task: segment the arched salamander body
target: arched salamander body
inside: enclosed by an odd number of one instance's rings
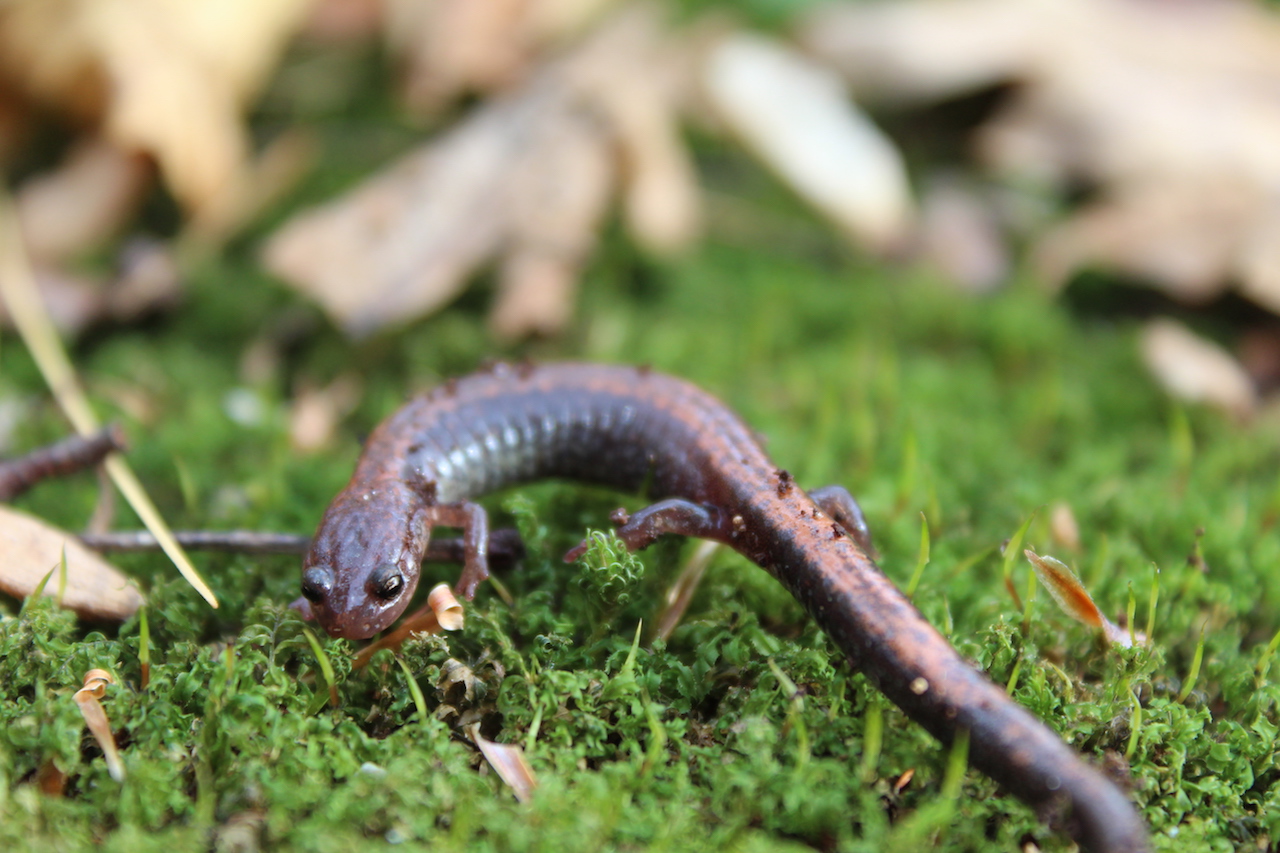
[[[725,542],[771,573],[800,601],[849,659],[907,714],[946,744],[961,730],[970,731],[970,762],[1042,812],[1068,812],[1072,832],[1087,849],[1109,853],[1149,850],[1145,828],[1124,793],[962,658],[868,558],[869,542],[858,506],[842,487],[805,492],[769,460],[750,429],[719,401],[686,382],[642,368],[577,364],[533,366],[501,365],[445,384],[403,406],[372,433],[351,480],[326,511],[304,564],[303,592],[316,618],[333,635],[363,639],[384,629],[403,612],[417,585],[420,563],[434,524],[463,528],[466,557],[457,590],[469,599],[486,576],[487,522],[484,511],[469,499],[497,488],[546,477],[563,477],[611,486],[632,493],[644,487],[657,502],[626,519],[617,534],[634,550],[669,532]]]

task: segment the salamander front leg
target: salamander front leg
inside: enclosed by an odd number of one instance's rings
[[[868,526],[860,506],[850,493],[843,486],[830,485],[808,492],[809,496],[818,507],[840,525],[868,556],[875,557],[876,553]]]
[[[727,542],[732,532],[732,522],[724,512],[713,506],[706,506],[680,499],[668,499],[657,502],[629,516],[621,510],[613,515],[614,523],[620,523],[615,533],[631,551],[643,549],[665,534],[675,534]],[[585,540],[564,555],[565,562],[571,562],[579,558],[587,549],[589,543]]]
[[[488,556],[489,535],[487,514],[481,506],[474,503],[463,502],[452,504],[435,504],[428,509],[428,519],[433,528],[438,525],[462,529],[463,555],[463,570],[455,586],[455,591],[469,601],[474,597],[478,585],[489,577]]]

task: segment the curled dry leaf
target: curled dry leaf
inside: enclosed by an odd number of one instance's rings
[[[562,59],[544,66],[519,90],[485,104],[451,130],[336,201],[297,216],[275,234],[264,249],[267,268],[315,298],[344,330],[355,337],[434,311],[462,290],[469,276],[495,256],[501,258],[498,302],[492,320],[495,333],[506,338],[559,331],[570,316],[577,276],[592,248],[609,197],[620,173],[643,199],[628,207],[662,207],[651,200],[655,186],[668,188],[663,226],[641,234],[653,248],[676,248],[694,238],[698,219],[692,168],[675,137],[673,83],[664,72],[666,55],[676,49],[652,12],[631,10],[606,23]],[[635,216],[635,228],[654,217],[647,213]],[[617,164],[619,151],[630,169],[623,174]]]
[[[1142,331],[1140,346],[1144,362],[1164,389],[1179,400],[1212,405],[1238,418],[1249,418],[1257,409],[1257,396],[1252,381],[1244,369],[1231,355],[1216,344],[1198,336],[1181,324],[1171,319],[1157,319],[1148,323]]]
[[[513,791],[519,802],[529,802],[537,785],[537,780],[520,747],[488,741],[479,734],[479,724],[473,724],[466,729],[468,735],[477,746],[486,760],[499,776]]]
[[[901,247],[912,219],[912,203],[904,165],[896,148],[850,101],[844,85],[835,73],[777,42],[756,35],[737,33],[725,37],[711,50],[703,68],[703,85],[713,109],[740,138],[807,200],[867,248],[884,253]]]
[[[464,612],[462,604],[458,601],[448,584],[441,583],[434,587],[428,594],[427,602],[428,606],[435,615],[442,630],[449,631],[461,630],[464,625]]]
[[[122,621],[135,614],[145,600],[134,584],[115,568],[80,544],[73,536],[12,508],[0,506],[0,552],[5,558],[0,564],[0,590],[15,597],[31,596],[49,572],[58,569],[65,552],[67,572],[65,587],[61,592],[60,604],[87,618]],[[45,596],[59,595],[60,579],[56,570],[44,589]]]
[[[248,146],[241,113],[274,64],[288,36],[299,26],[310,0],[15,0],[0,8],[0,74],[34,100],[86,120],[100,121],[104,134],[123,150],[151,153],[173,192],[189,209],[197,211],[242,188],[241,174]]]
[[[1129,632],[1114,624],[1103,615],[1079,579],[1067,565],[1052,557],[1039,555],[1029,549],[1024,549],[1024,553],[1032,565],[1038,578],[1061,608],[1072,618],[1100,631],[1108,641],[1126,648],[1132,645]],[[1138,634],[1139,642],[1146,641]]]
[[[1042,238],[1036,257],[1044,275],[1059,283],[1083,266],[1100,266],[1145,278],[1182,300],[1205,301],[1235,283],[1246,296],[1280,314],[1280,105],[1280,17],[1267,5],[1231,0],[1166,4],[1128,0],[974,0],[916,0],[897,3],[840,3],[817,11],[801,28],[801,43],[843,72],[860,95],[937,100],[1009,83],[1017,87],[978,135],[978,154],[998,174],[1063,189],[1082,184],[1095,189],[1086,205]]]
[[[83,686],[74,695],[74,700],[77,704],[88,728],[102,750],[111,777],[117,782],[123,782],[125,775],[125,770],[119,755],[109,722],[99,700],[105,697],[106,686],[116,682],[110,671],[94,669],[85,674]]]

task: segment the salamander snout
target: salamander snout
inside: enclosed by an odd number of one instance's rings
[[[330,567],[323,565],[315,565],[306,569],[303,573],[301,585],[303,597],[313,604],[322,604],[334,589],[334,573]]]

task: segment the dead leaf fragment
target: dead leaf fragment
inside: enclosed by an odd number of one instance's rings
[[[1269,6],[1233,0],[1195,0],[1171,4],[1117,0],[916,0],[907,3],[836,3],[807,17],[799,39],[813,54],[839,68],[859,94],[896,99],[938,99],[1011,84],[1011,94],[976,135],[978,155],[991,171],[1016,183],[1065,190],[1088,187],[1088,201],[1037,242],[1036,257],[1040,270],[1056,285],[1088,266],[1139,276],[1185,301],[1202,302],[1233,286],[1271,311],[1280,309],[1280,99],[1280,16]]]
[[[513,791],[518,801],[529,802],[537,785],[537,780],[526,760],[523,751],[519,746],[495,743],[484,738],[479,734],[479,724],[473,724],[466,729],[468,735],[477,746],[485,758],[498,775]]]
[[[1142,331],[1140,345],[1143,361],[1162,387],[1178,400],[1211,405],[1241,419],[1251,417],[1257,409],[1257,396],[1253,383],[1244,369],[1230,354],[1216,344],[1200,337],[1178,322],[1167,318],[1150,321]]]
[[[100,669],[94,669],[85,674],[83,687],[75,692],[74,697],[88,728],[102,750],[109,773],[115,782],[122,782],[125,777],[125,770],[118,751],[110,725],[100,701],[105,695],[107,685],[115,683],[115,679],[110,672]]]
[[[1042,556],[1029,549],[1024,549],[1024,553],[1032,565],[1039,580],[1047,589],[1063,611],[1076,620],[1101,632],[1109,642],[1127,648],[1133,646],[1129,632],[1114,624],[1104,616],[1074,572],[1064,563],[1050,556]],[[1140,642],[1145,640],[1139,635]]]
[[[386,0],[383,21],[389,48],[405,62],[405,97],[411,107],[421,112],[432,112],[454,98],[470,92],[493,93],[506,89],[527,76],[541,54],[588,24],[616,0],[434,0]]]
[[[0,589],[12,596],[21,598],[31,595],[50,571],[58,568],[65,550],[67,569],[66,586],[62,591],[61,604],[86,618],[122,621],[134,615],[144,600],[134,583],[97,555],[79,544],[72,535],[56,529],[29,515],[5,506],[0,506],[0,554],[5,555],[0,567]],[[44,595],[55,596],[59,594],[59,577],[57,571],[44,588]]]
[[[338,423],[356,407],[363,391],[361,384],[356,374],[344,373],[322,388],[304,385],[296,395],[289,408],[289,436],[292,447],[302,453],[316,453],[332,444]]]
[[[777,42],[755,35],[737,32],[724,38],[713,48],[705,64],[703,84],[712,106],[725,123],[797,192],[868,249],[884,253],[901,247],[912,218],[912,205],[904,165],[896,148],[851,102],[844,85],[833,72]]]
[[[241,113],[272,67],[289,35],[299,26],[311,0],[18,0],[0,8],[0,72],[31,98],[85,120],[100,120],[105,135],[125,151],[146,152],[154,156],[175,196],[194,211],[240,189],[248,144]]]
[[[1055,542],[1067,550],[1075,552],[1080,549],[1080,534],[1079,525],[1070,505],[1064,501],[1057,501],[1051,507],[1049,519],[1050,530]]]
[[[100,139],[92,138],[75,146],[60,168],[25,181],[15,196],[15,207],[26,246],[34,262],[38,264],[70,258],[92,248],[120,229],[136,208],[149,181],[151,170],[143,157]]]
[[[991,202],[976,189],[958,180],[942,177],[929,181],[921,201],[917,242],[922,259],[948,280],[969,293],[988,293],[1002,285],[1009,275],[1012,265],[1005,237]]]
[[[427,602],[428,606],[435,615],[441,628],[446,631],[454,631],[463,629],[464,623],[464,610],[462,605],[457,599],[448,584],[443,583],[436,586],[428,593]]]
[[[651,205],[652,186],[667,187],[671,194],[665,209],[684,231],[649,229],[647,238],[655,249],[687,244],[698,221],[692,168],[675,138],[675,97],[665,94],[669,75],[653,73],[666,35],[653,11],[629,10],[603,25],[563,58],[541,68],[523,86],[489,102],[427,146],[408,155],[341,198],[293,218],[264,247],[264,263],[273,272],[313,297],[348,334],[361,337],[391,323],[402,324],[439,308],[463,289],[469,276],[495,256],[500,257],[499,295],[490,326],[503,338],[556,333],[569,320],[579,270],[593,248],[608,199],[621,173]],[[647,118],[635,118],[625,99],[649,105]],[[616,163],[621,149],[630,169],[623,174]]]

